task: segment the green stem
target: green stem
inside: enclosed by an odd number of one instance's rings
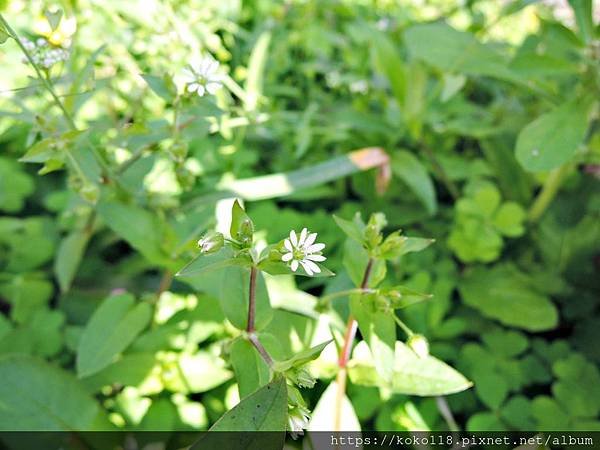
[[[21,41],[16,33],[0,13],[0,22],[9,34],[15,41],[36,73],[37,77],[41,81],[43,86],[50,94],[55,104],[62,112],[62,113],[72,131],[77,131],[77,128],[73,119],[57,95],[47,74],[45,75],[34,61],[30,53]],[[78,163],[69,150],[66,150],[67,156],[74,169],[84,181],[87,178]]]
[[[392,313],[393,317],[398,325],[406,334],[409,339],[414,333],[402,320],[397,317],[395,313]]]
[[[530,222],[534,223],[538,221],[544,213],[553,200],[562,184],[566,175],[570,168],[570,165],[566,164],[551,171],[544,183],[541,190],[535,199],[528,212],[528,218]]]
[[[16,33],[0,13],[0,21],[8,33],[15,41],[25,56],[28,61],[32,66],[38,77],[47,91],[49,92],[53,99],[55,104],[59,107],[72,130],[77,130],[77,128],[72,117],[58,97],[53,88],[48,78],[42,72],[38,66],[34,61],[29,51],[24,46]]]

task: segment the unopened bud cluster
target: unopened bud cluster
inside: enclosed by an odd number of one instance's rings
[[[25,38],[21,38],[20,41],[25,49],[30,53],[32,61],[37,65],[45,69],[49,69],[57,63],[62,62],[67,60],[69,56],[69,52],[67,50],[60,47],[55,47],[49,44],[47,40],[43,38],[38,38],[35,42]],[[23,62],[26,63],[30,62],[24,57]]]

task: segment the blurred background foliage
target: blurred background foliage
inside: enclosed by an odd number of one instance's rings
[[[446,398],[453,418],[439,412],[440,399],[403,396],[364,386],[353,378],[347,392],[363,429],[399,430],[600,429],[600,327],[600,247],[600,140],[598,116],[600,48],[597,12],[591,2],[479,1],[271,0],[67,1],[53,3],[3,0],[0,11],[20,36],[40,37],[69,50],[69,58],[48,72],[59,97],[74,120],[73,127],[55,105],[11,38],[0,47],[0,354],[0,428],[135,429],[144,430],[205,429],[239,400],[232,367],[222,358],[237,331],[226,321],[218,301],[220,278],[173,279],[173,275],[195,252],[195,241],[227,211],[224,189],[238,179],[248,179],[239,195],[251,199],[245,206],[264,238],[274,243],[302,226],[318,232],[336,278],[266,278],[274,316],[267,329],[274,337],[270,351],[284,358],[322,340],[328,325],[313,312],[316,297],[352,286],[342,260],[343,238],[331,217],[384,211],[391,229],[402,228],[409,234],[435,238],[437,243],[422,253],[394,261],[388,271],[390,285],[401,282],[418,291],[434,293],[433,299],[400,312],[403,321],[430,340],[431,353],[452,364],[474,382],[474,388]],[[253,177],[307,168],[373,145],[389,154],[392,177],[385,194],[376,190],[377,171],[368,170],[343,178],[337,162],[303,174],[318,178],[304,186],[288,182],[286,196],[277,190],[253,197]],[[213,54],[228,77],[215,97],[195,97],[176,104],[171,78],[198,54]],[[310,369],[320,378],[317,388],[303,392],[312,408],[335,374],[335,347],[327,349]],[[108,294],[119,296],[123,310],[103,323],[88,321]],[[330,321],[343,322],[348,313],[345,301],[335,301]],[[45,9],[61,7],[65,14],[53,30]],[[50,413],[28,410],[27,395],[35,395]],[[112,343],[103,355],[94,339]]]

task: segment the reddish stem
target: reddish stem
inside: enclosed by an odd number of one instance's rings
[[[358,324],[354,317],[350,314],[347,322],[343,345],[340,354],[338,362],[339,369],[336,380],[338,386],[338,390],[336,398],[336,405],[334,423],[334,431],[340,431],[341,419],[341,408],[343,399],[345,394],[347,373],[346,368],[351,355],[352,345],[355,338]],[[367,289],[370,276],[372,271],[373,259],[369,258],[360,287],[362,290]]]

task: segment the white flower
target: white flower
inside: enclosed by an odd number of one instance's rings
[[[206,57],[200,60],[192,61],[188,67],[183,69],[182,74],[182,78],[186,85],[187,92],[195,92],[200,96],[204,96],[206,92],[207,92],[213,96],[222,84],[222,75],[218,72],[219,66],[219,62],[210,57]]]
[[[310,419],[310,415],[309,411],[305,407],[298,406],[288,412],[288,418],[289,430],[292,438],[295,439],[300,435],[304,435],[304,431],[308,426]]]
[[[422,335],[418,334],[414,334],[408,339],[407,344],[419,358],[426,358],[429,354],[429,345],[427,339]]]
[[[45,69],[49,69],[57,63],[68,60],[69,53],[65,48],[50,46],[45,38],[39,38],[34,42],[26,38],[21,38],[20,40],[24,47],[30,54],[32,61],[37,65]],[[29,62],[27,58],[23,58],[24,64]]]
[[[289,238],[284,240],[284,245],[287,251],[282,257],[282,261],[290,263],[290,268],[295,272],[298,268],[300,264],[310,277],[315,273],[320,273],[321,269],[315,262],[321,262],[327,260],[320,252],[325,248],[325,244],[319,243],[314,243],[317,237],[317,233],[309,233],[306,227],[302,229],[299,238],[294,230],[290,231]]]

